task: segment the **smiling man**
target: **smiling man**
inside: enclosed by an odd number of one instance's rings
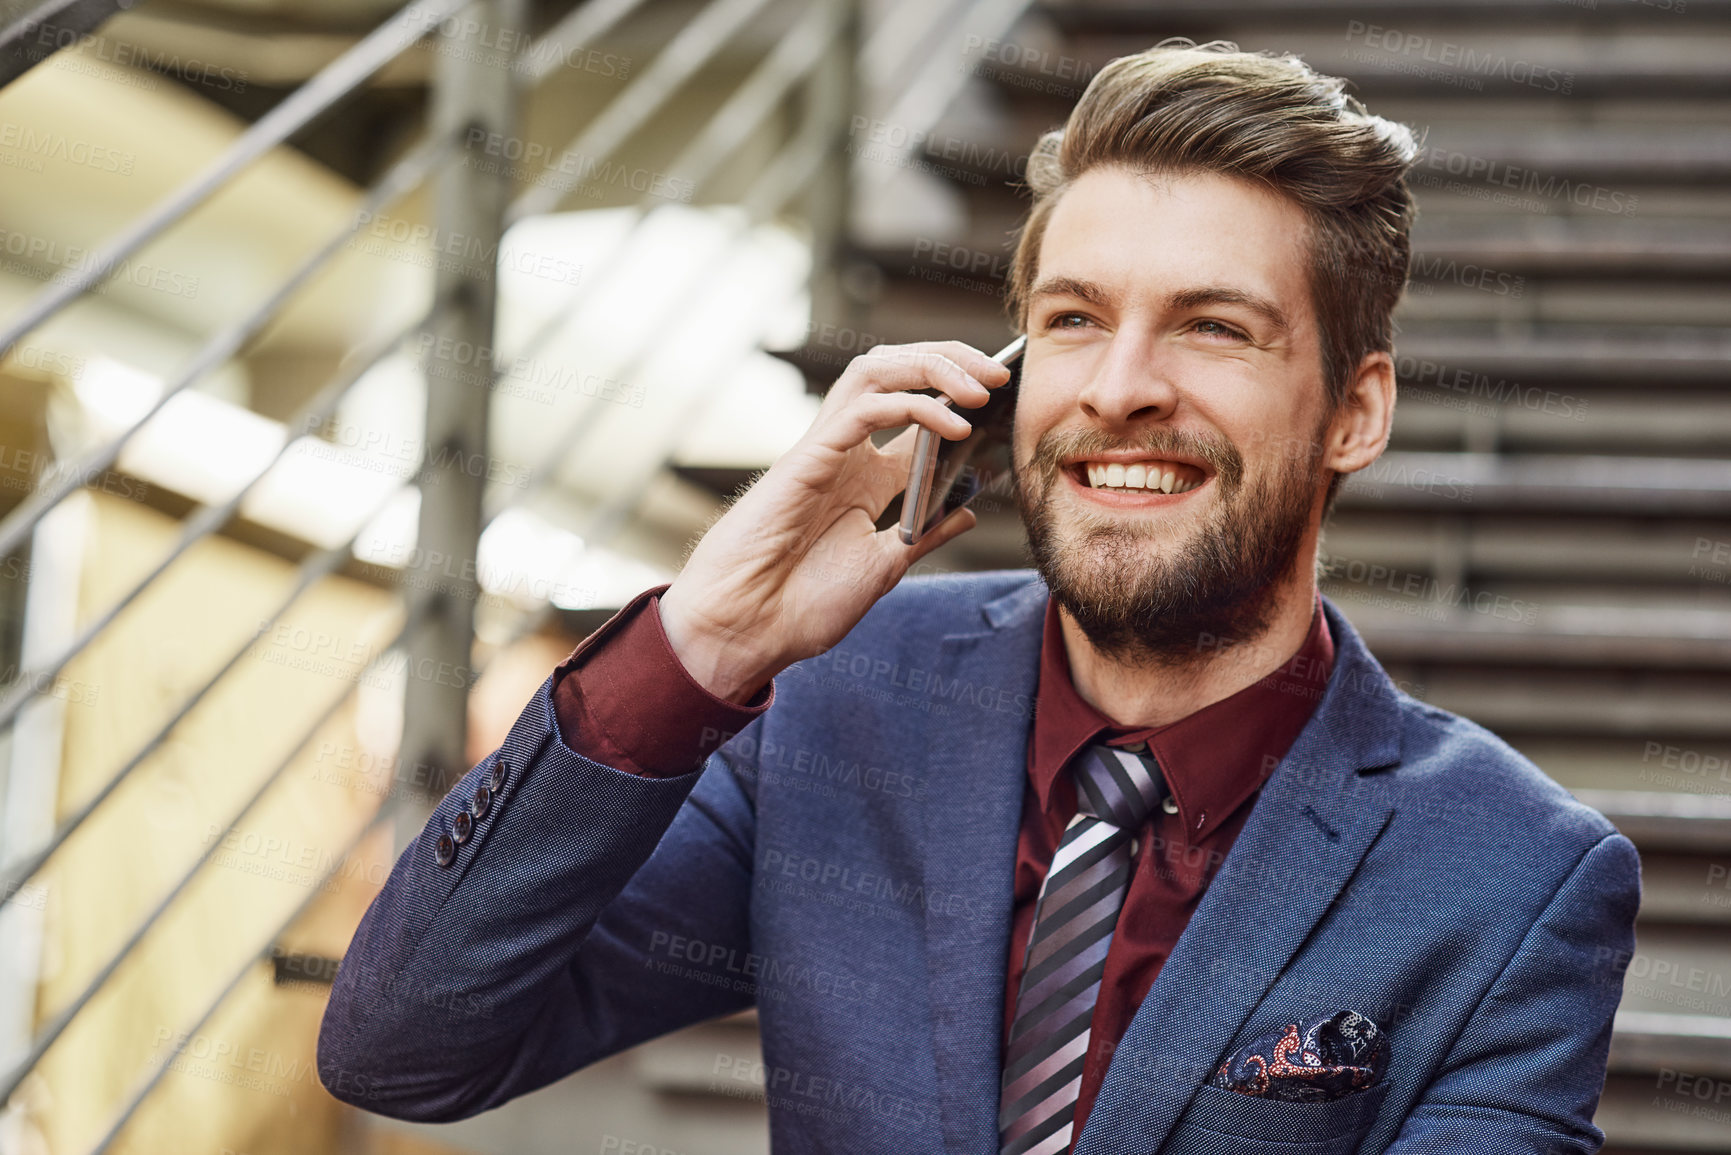
[[[805,436],[704,534],[676,582],[638,597],[555,669],[497,750],[447,796],[366,915],[339,973],[320,1038],[320,1075],[339,1098],[406,1119],[461,1119],[675,1027],[756,1005],[763,1063],[717,1059],[711,1078],[762,1086],[776,1152],[1399,1152],[1588,1152],[1640,886],[1631,844],[1486,730],[1400,694],[1314,580],[1318,538],[1338,481],[1382,453],[1394,411],[1391,314],[1408,271],[1412,139],[1300,63],[1215,46],[1162,46],[1103,68],[1063,128],[1042,138],[1029,167],[1034,203],[1012,269],[1011,310],[1028,341],[1014,424],[1017,490],[1036,570],[901,581],[911,562],[974,524],[964,509],[910,548],[875,525],[906,480],[911,432],[880,448],[870,435],[914,423],[954,439],[1008,371],[954,341],[876,349],[848,366]]]

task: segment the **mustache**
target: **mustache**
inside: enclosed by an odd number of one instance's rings
[[[1128,450],[1154,457],[1180,457],[1203,461],[1215,475],[1224,497],[1232,494],[1243,480],[1244,459],[1232,444],[1223,438],[1202,435],[1191,431],[1166,428],[1152,428],[1135,437],[1118,437],[1096,429],[1051,429],[1039,438],[1025,471],[1038,477],[1042,488],[1053,483],[1064,459],[1096,456],[1118,450]]]

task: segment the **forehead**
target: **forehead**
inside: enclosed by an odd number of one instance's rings
[[[1069,275],[1110,286],[1131,301],[1139,297],[1164,297],[1179,289],[1205,284],[1238,287],[1274,300],[1297,322],[1310,318],[1306,215],[1301,207],[1289,199],[1252,182],[1211,173],[1143,175],[1112,166],[1087,171],[1062,193],[1050,216],[1041,243],[1037,279]]]

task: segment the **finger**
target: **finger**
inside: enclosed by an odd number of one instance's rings
[[[944,356],[990,388],[1006,384],[1012,374],[1010,368],[978,349],[960,341],[919,342],[914,347],[922,351]]]
[[[838,452],[846,452],[863,443],[872,433],[911,424],[919,425],[946,439],[959,440],[968,436],[972,427],[964,417],[935,398],[925,395],[900,392],[896,393],[868,393],[856,398],[830,420],[813,426],[814,442]]]
[[[964,506],[953,511],[912,545],[903,547],[907,552],[905,556],[908,566],[912,565],[927,554],[975,526],[977,522],[977,516],[971,508]],[[898,533],[896,526],[881,532],[888,533]]]
[[[852,362],[832,391],[843,404],[864,393],[922,390],[934,390],[961,406],[972,408],[983,404],[991,397],[987,385],[944,354],[902,346],[878,347]]]

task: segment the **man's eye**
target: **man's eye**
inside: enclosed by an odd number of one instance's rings
[[[1073,313],[1063,313],[1054,316],[1048,324],[1049,328],[1057,329],[1068,328],[1076,328],[1088,322],[1084,315]]]
[[[1193,329],[1208,335],[1226,337],[1241,340],[1248,339],[1243,333],[1236,329],[1221,322],[1213,320],[1202,320],[1195,323]]]

